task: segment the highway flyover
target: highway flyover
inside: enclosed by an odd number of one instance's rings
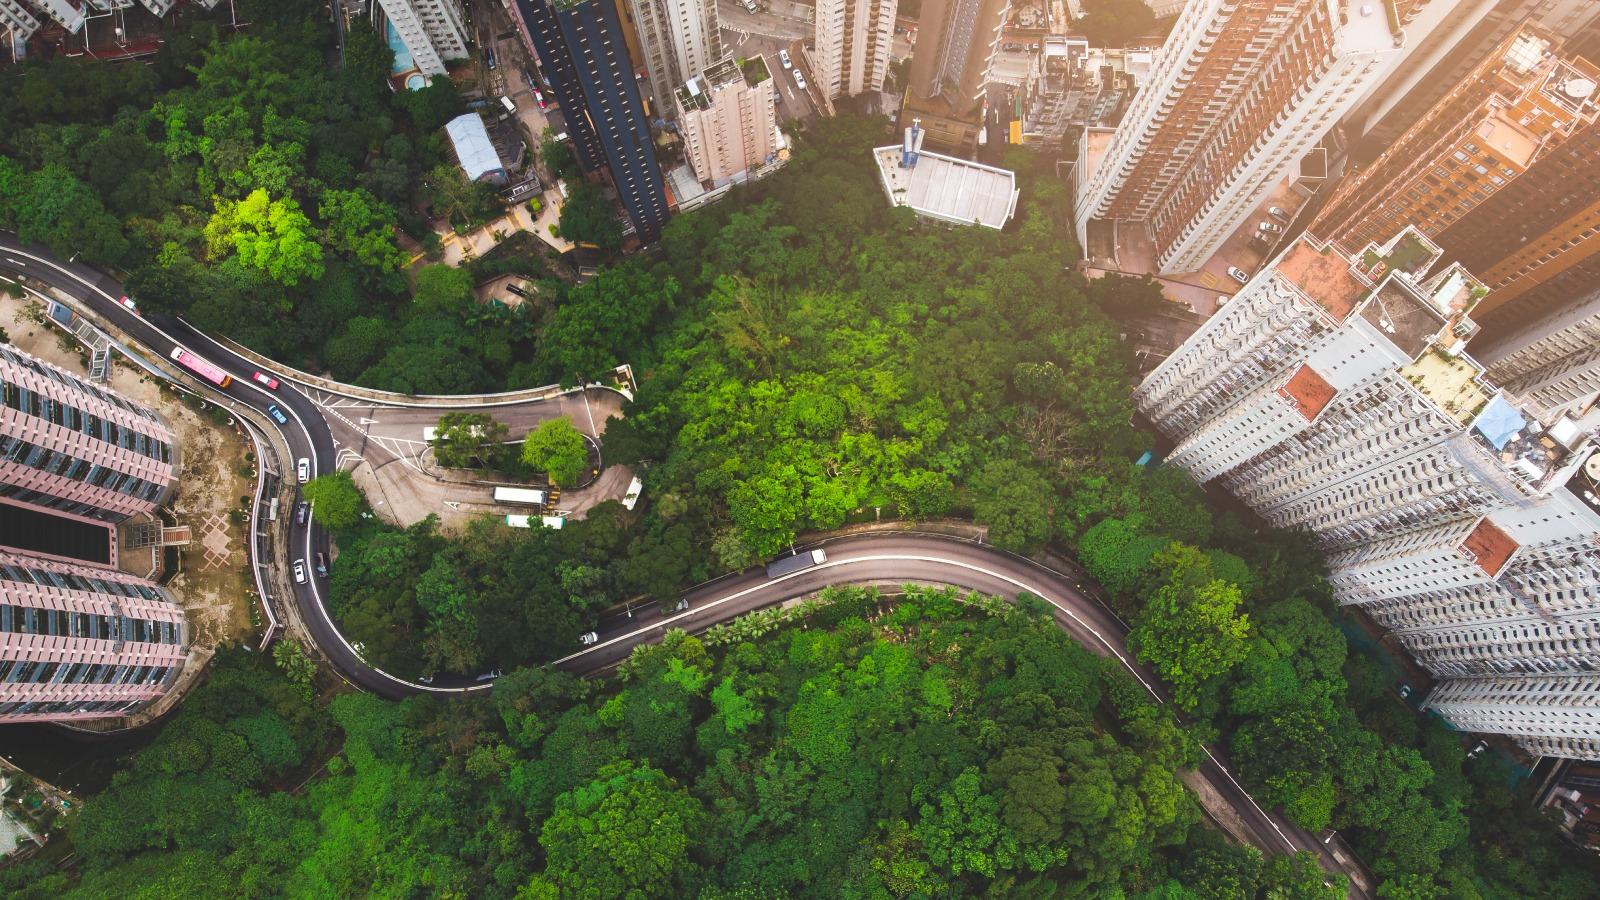
[[[606,671],[620,662],[639,644],[658,640],[667,627],[699,632],[745,613],[803,597],[831,584],[942,584],[1007,598],[1030,592],[1050,604],[1058,624],[1092,652],[1118,659],[1160,703],[1169,701],[1163,685],[1125,651],[1126,628],[1070,577],[1028,560],[981,544],[940,535],[903,532],[880,532],[821,541],[828,558],[823,564],[769,581],[761,567],[728,575],[685,591],[689,609],[666,617],[652,604],[602,624],[599,641],[552,664],[583,675]],[[57,260],[41,248],[20,245],[14,235],[0,233],[0,272],[23,275],[67,293],[156,354],[164,356],[179,343],[235,375],[226,397],[262,410],[274,401],[291,419],[280,431],[294,454],[311,460],[313,474],[332,471],[336,463],[335,442],[322,408],[285,379],[276,392],[252,383],[250,373],[261,368],[172,316],[140,317],[118,304],[122,285],[92,267]],[[440,676],[429,684],[412,683],[368,665],[343,637],[329,615],[316,578],[296,587],[295,601],[300,616],[323,655],[346,680],[387,699],[428,692],[437,696],[464,696],[488,691],[492,681]],[[1338,859],[1323,841],[1257,804],[1218,756],[1209,751],[1198,773],[1215,796],[1222,798],[1259,848],[1268,852],[1312,851],[1329,871],[1353,875],[1352,885],[1367,879],[1356,862]],[[327,550],[328,538],[314,521],[304,528],[290,520],[290,541],[309,559],[317,549]],[[1360,886],[1352,886],[1351,896],[1369,896]]]

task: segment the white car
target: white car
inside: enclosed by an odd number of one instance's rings
[[[299,458],[296,465],[297,476],[300,483],[307,483],[310,479],[310,464],[308,458]]]
[[[779,54],[780,60],[783,68],[787,70],[792,68],[792,60],[788,50],[786,49],[782,49]]]
[[[1236,281],[1241,284],[1246,284],[1249,280],[1249,275],[1242,270],[1230,265],[1227,269],[1227,274]]]
[[[803,73],[798,70],[794,70],[793,73],[794,80],[798,89],[802,91],[807,91],[807,84]]]
[[[295,581],[298,584],[303,584],[307,581],[304,560],[300,559],[296,559],[292,564],[292,568]]]
[[[587,646],[597,643],[599,639],[597,632],[591,631],[579,635],[580,644]]]

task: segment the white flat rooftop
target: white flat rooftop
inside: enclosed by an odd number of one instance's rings
[[[958,224],[974,224],[999,229],[1014,216],[1018,195],[1013,172],[999,168],[923,150],[912,168],[901,168],[901,146],[875,148],[873,152],[884,189],[891,205],[906,206],[918,214]]]

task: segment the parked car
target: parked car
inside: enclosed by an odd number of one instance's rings
[[[512,293],[524,298],[528,296],[526,290],[514,283],[508,283],[505,288]]]
[[[275,404],[272,404],[267,407],[267,411],[271,418],[280,425],[288,425],[288,418],[282,410]]]
[[[295,518],[296,524],[300,526],[306,525],[309,517],[309,504],[303,500],[296,504]]]
[[[496,59],[493,50],[485,47],[485,61],[488,69],[492,70],[496,69],[497,65]]]
[[[1241,284],[1247,284],[1250,276],[1242,270],[1230,265],[1227,269],[1227,275]]]
[[[304,560],[300,559],[295,559],[292,565],[294,579],[297,584],[304,584],[306,581],[306,574]]]
[[[315,555],[315,569],[319,577],[328,578],[328,571],[325,553],[318,551]]]
[[[779,51],[779,57],[783,68],[787,70],[792,68],[792,60],[789,52],[786,48]]]
[[[258,371],[254,371],[251,376],[253,380],[270,390],[276,391],[280,385],[277,379]]]
[[[1273,234],[1280,234],[1284,233],[1284,227],[1274,222],[1262,220],[1258,225],[1258,231]]]
[[[587,646],[597,643],[599,639],[597,632],[590,631],[582,634],[579,637],[580,644]]]
[[[547,109],[547,102],[542,92],[536,86],[533,91],[535,97],[538,105],[541,110]]]
[[[124,295],[117,300],[119,304],[131,312],[137,313],[137,306],[135,302],[131,297]]]
[[[807,84],[804,76],[802,72],[797,69],[793,71],[794,80],[798,89],[802,91],[807,90]]]
[[[308,458],[298,458],[296,466],[297,476],[300,483],[307,483],[310,479],[310,466]]]
[[[1282,223],[1287,224],[1291,221],[1291,217],[1282,209],[1275,206],[1267,208],[1267,213],[1272,217]]]

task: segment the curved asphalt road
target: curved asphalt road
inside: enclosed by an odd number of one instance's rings
[[[670,626],[697,632],[754,610],[812,594],[827,585],[845,583],[942,584],[1002,597],[1028,592],[1051,604],[1057,624],[1094,653],[1117,658],[1163,704],[1169,699],[1158,680],[1124,652],[1126,632],[1121,623],[1067,576],[994,548],[940,535],[909,533],[881,533],[837,538],[820,543],[829,556],[824,564],[769,581],[761,567],[731,574],[688,590],[689,610],[664,617],[653,604],[602,625],[599,641],[553,663],[581,675],[604,671],[625,659],[636,645],[655,640]],[[20,246],[13,235],[0,233],[0,269],[31,277],[71,294],[155,353],[166,355],[179,343],[234,374],[234,384],[219,394],[262,411],[271,402],[288,412],[290,424],[279,429],[296,456],[310,459],[314,474],[334,470],[334,441],[317,407],[283,378],[277,391],[268,391],[249,380],[256,367],[176,318],[164,316],[139,317],[116,302],[124,293],[116,280],[88,266],[59,262],[41,248]],[[382,697],[397,698],[412,694],[461,695],[486,691],[491,683],[441,677],[427,685],[406,682],[365,663],[338,631],[324,606],[315,576],[296,587],[295,599],[301,618],[331,665],[351,682]],[[1208,752],[1199,772],[1253,834],[1257,847],[1274,852],[1312,850],[1330,872],[1356,871],[1337,861],[1319,839],[1259,807],[1219,758]],[[289,520],[292,555],[310,559],[317,549],[327,550],[327,537],[315,523],[302,527]]]

